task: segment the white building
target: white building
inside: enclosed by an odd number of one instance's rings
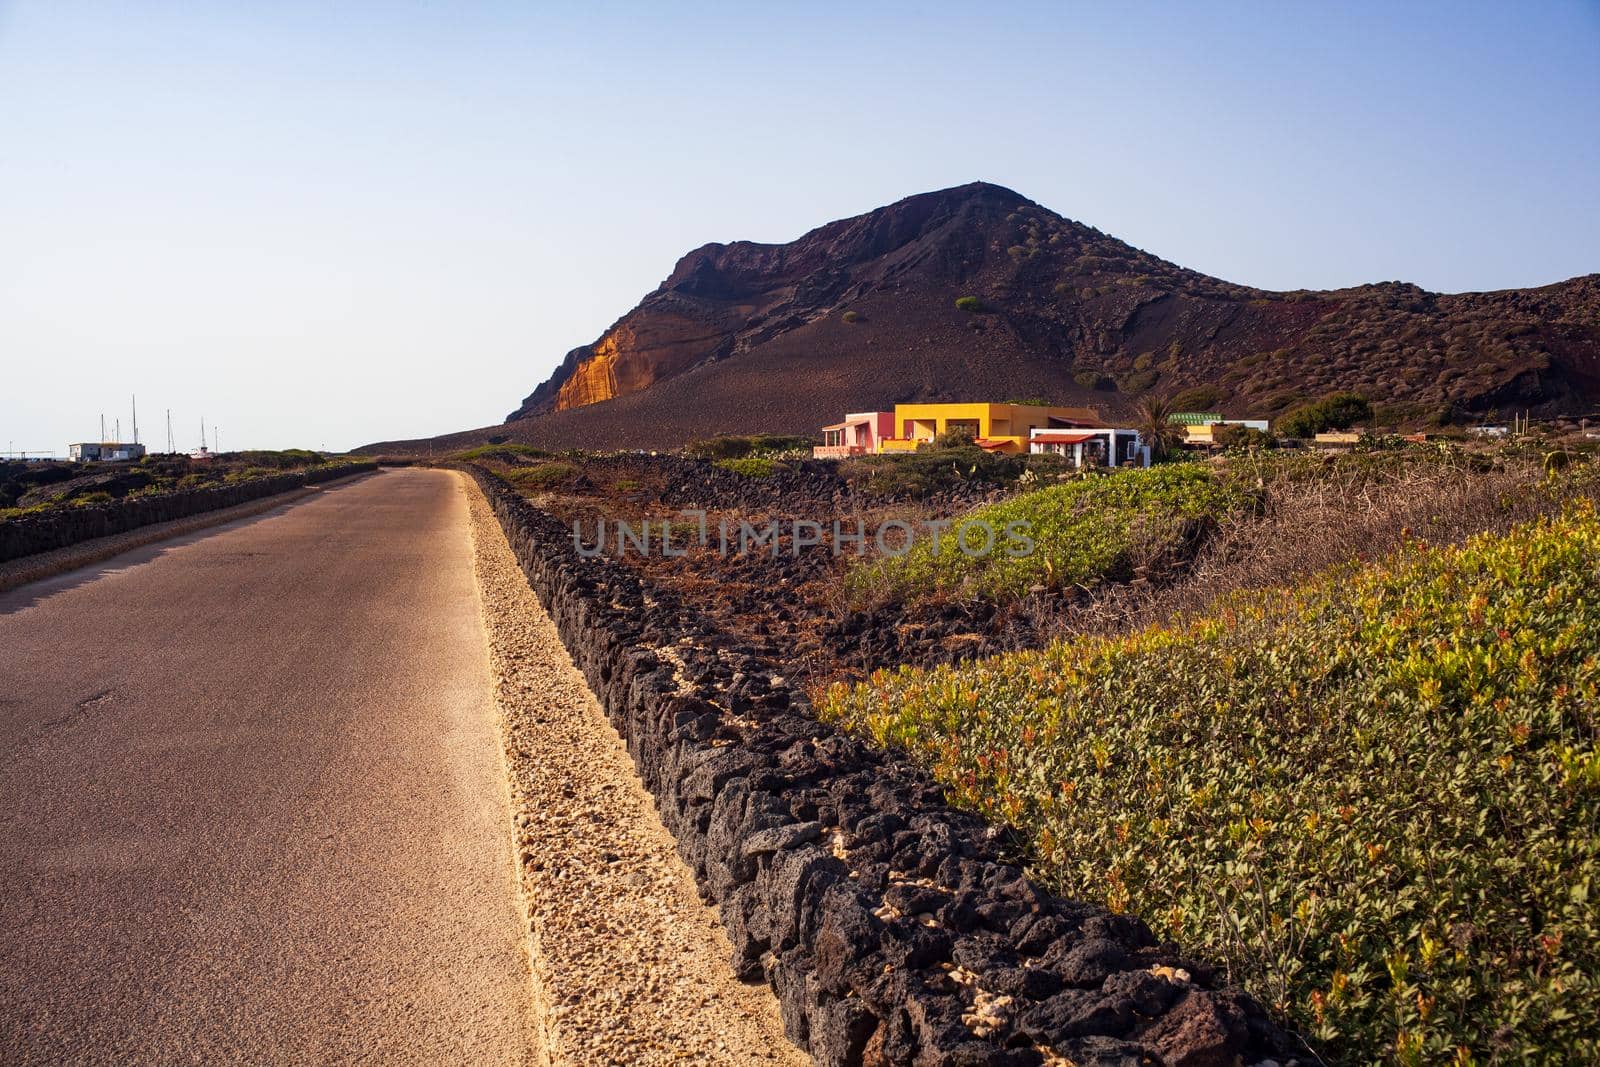
[[[1032,454],[1052,453],[1069,457],[1077,468],[1086,464],[1111,467],[1126,466],[1148,467],[1151,462],[1151,450],[1136,430],[1107,427],[1099,428],[1082,427],[1066,429],[1042,427],[1031,430],[1028,451]]]
[[[69,444],[69,459],[78,462],[100,462],[131,461],[143,458],[147,451],[143,444],[131,442],[94,442]]]

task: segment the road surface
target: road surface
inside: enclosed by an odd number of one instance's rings
[[[357,480],[250,519],[137,551],[0,597],[0,1060],[14,1062],[515,1063],[533,1056],[532,994],[509,838],[508,799],[459,475],[406,469]]]

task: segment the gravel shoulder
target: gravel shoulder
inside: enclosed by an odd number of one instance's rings
[[[731,947],[713,910],[703,903],[623,745],[572,662],[547,615],[521,573],[494,515],[476,485],[462,478],[470,509],[474,552],[509,777],[518,856],[536,985],[552,1064],[807,1064],[811,1060],[785,1039],[776,1001],[766,987],[741,983],[730,968]]]

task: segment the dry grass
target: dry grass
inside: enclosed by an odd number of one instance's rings
[[[1445,454],[1239,459],[1232,461],[1232,474],[1255,482],[1265,493],[1260,514],[1242,516],[1221,526],[1176,579],[1163,583],[1141,581],[1100,589],[1090,601],[1065,608],[1044,601],[1026,606],[1037,632],[1093,634],[1166,622],[1180,614],[1199,613],[1234,592],[1296,585],[1342,564],[1384,557],[1410,539],[1437,544],[1458,544],[1476,533],[1505,531],[1529,519],[1558,512],[1564,499],[1600,495],[1600,468],[1586,463],[1552,480],[1537,457],[1508,454],[1489,460],[1477,454]]]

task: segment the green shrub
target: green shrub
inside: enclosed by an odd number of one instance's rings
[[[1282,435],[1295,438],[1310,438],[1320,433],[1332,430],[1343,430],[1359,423],[1370,421],[1374,415],[1370,403],[1357,394],[1345,392],[1331,394],[1314,403],[1303,405],[1286,413],[1277,420],[1276,428]]]
[[[1118,383],[1119,390],[1130,395],[1136,395],[1147,391],[1154,386],[1159,376],[1159,372],[1153,369],[1137,370],[1123,378]]]
[[[969,295],[960,297],[955,300],[955,305],[957,309],[965,312],[974,313],[983,311],[985,307],[981,299],[976,296]]]
[[[1303,405],[1290,410],[1275,420],[1274,425],[1279,432],[1290,438],[1311,438],[1327,429],[1326,423],[1317,412],[1315,405]]]
[[[279,470],[294,469],[320,465],[328,461],[319,453],[305,449],[285,449],[283,450],[248,450],[229,454],[230,461],[244,464],[246,467]]]
[[[899,746],[930,768],[958,803],[1016,826],[1032,846],[1036,871],[1064,893],[1139,912],[1164,936],[1226,962],[1231,973],[1340,1063],[1600,1063],[1600,917],[1594,902],[1600,887],[1600,567],[1600,520],[1586,500],[1564,515],[1438,550],[1416,544],[1380,565],[1338,571],[1307,587],[1237,598],[1210,616],[1122,637],[1082,641],[950,668],[880,672],[864,685],[830,690],[824,714],[883,745]]]
[[[1276,440],[1270,433],[1252,427],[1234,424],[1224,424],[1213,429],[1213,439],[1216,444],[1226,449],[1244,451],[1252,451],[1276,446]]]
[[[758,434],[754,435],[722,435],[692,442],[685,447],[685,452],[690,455],[712,460],[733,459],[747,456],[809,450],[812,441],[807,437],[780,435]]]
[[[864,316],[853,310],[843,312],[842,319],[845,323],[853,324],[863,321]]]
[[[976,436],[975,429],[969,426],[957,425],[949,425],[945,430],[936,435],[933,442],[933,448],[941,450],[974,448]]]
[[[770,477],[776,471],[777,466],[772,459],[760,456],[746,456],[748,457],[718,460],[714,462],[715,466],[742,476],[755,478]]]
[[[549,452],[529,445],[512,443],[482,445],[450,454],[446,459],[464,462],[491,460],[512,463],[521,458],[535,458],[549,456]]]
[[[1002,502],[978,508],[956,522],[935,548],[932,538],[920,539],[906,554],[859,562],[846,575],[846,590],[858,600],[876,597],[907,599],[939,593],[1005,599],[1025,595],[1033,586],[1059,587],[1128,577],[1139,562],[1156,560],[1192,545],[1203,526],[1252,503],[1253,497],[1233,482],[1217,478],[1200,464],[1175,464],[1146,470],[1127,470],[1028,492]],[[993,531],[993,551],[981,555],[962,550],[988,543],[984,528]],[[1015,528],[1024,531],[1030,546],[1006,531]]]
[[[520,467],[507,472],[506,476],[512,483],[521,488],[539,490],[547,490],[571,484],[578,478],[578,470],[573,464],[563,461],[553,460]]]
[[[848,481],[876,495],[919,498],[967,483],[1001,486],[1015,482],[1027,469],[1028,457],[993,453],[974,446],[946,449],[925,449],[918,452],[861,457],[840,462],[839,473]]]
[[[1073,380],[1080,387],[1086,389],[1104,389],[1112,384],[1109,378],[1097,371],[1091,370],[1081,370],[1074,373]]]
[[[281,472],[273,468],[262,466],[249,466],[229,471],[222,477],[225,483],[234,484],[276,475]]]
[[[1200,412],[1209,411],[1216,407],[1224,397],[1223,390],[1214,385],[1204,385],[1183,390],[1174,395],[1171,402],[1174,410],[1186,412]]]

